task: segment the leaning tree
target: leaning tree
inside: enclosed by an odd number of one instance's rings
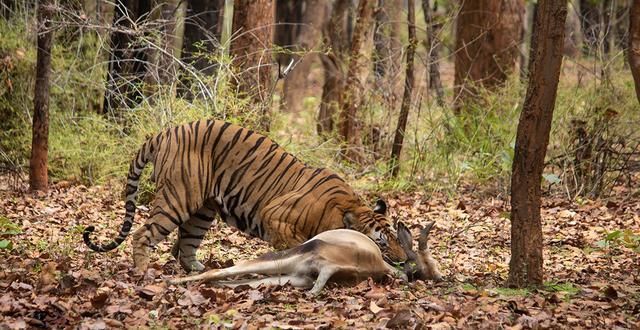
[[[540,211],[541,203],[541,183],[556,97],[563,53],[565,20],[567,12],[567,1],[539,0],[537,13],[534,21],[535,25],[531,50],[529,83],[517,130],[514,158],[512,168],[511,191],[511,256],[508,282],[510,286],[519,287],[542,284],[543,276],[543,241]]]

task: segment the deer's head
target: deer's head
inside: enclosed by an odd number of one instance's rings
[[[418,251],[413,250],[413,240],[410,230],[402,222],[398,222],[397,235],[398,242],[408,257],[404,265],[404,271],[409,281],[413,281],[418,279],[427,280],[441,281],[443,278],[439,268],[439,263],[433,257],[429,249],[428,242],[428,236],[435,222],[428,223],[425,228],[421,230],[418,240]]]

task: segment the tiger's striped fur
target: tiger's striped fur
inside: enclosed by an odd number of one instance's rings
[[[186,270],[203,270],[203,266],[196,258],[196,252],[215,215],[219,214],[225,222],[252,236],[261,238],[278,248],[297,246],[321,232],[346,227],[362,232],[379,244],[386,258],[395,261],[405,261],[406,255],[396,240],[396,230],[385,216],[364,205],[349,185],[337,175],[325,169],[309,167],[266,137],[244,128],[223,121],[201,120],[168,129],[150,138],[143,144],[130,164],[126,188],[125,217],[118,237],[104,246],[91,242],[90,235],[94,230],[93,226],[87,227],[83,234],[86,245],[94,251],[102,252],[114,249],[126,239],[134,222],[135,202],[140,176],[145,165],[150,161],[154,166],[151,180],[156,183],[156,192],[150,216],[145,225],[134,232],[133,253],[135,266],[139,269],[147,269],[149,248],[154,246],[179,227],[178,239],[171,251]],[[377,211],[386,211],[386,206],[379,202]]]

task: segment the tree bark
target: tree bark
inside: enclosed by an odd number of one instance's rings
[[[585,55],[587,55],[594,52],[597,48],[601,27],[600,21],[601,13],[597,2],[590,0],[579,0],[579,6],[582,31],[584,38],[584,46],[583,51]]]
[[[376,5],[374,0],[360,0],[357,11],[358,13],[351,44],[350,61],[345,84],[341,99],[340,126],[340,136],[343,142],[342,155],[345,159],[359,160],[359,154],[355,149],[357,145],[356,116],[362,102],[362,96],[366,89],[367,78],[370,71],[370,59],[372,42],[373,26],[373,15]]]
[[[48,154],[49,107],[51,64],[51,53],[53,37],[53,32],[51,26],[52,9],[50,0],[41,0],[37,6],[38,25],[37,48],[36,81],[34,95],[34,111],[32,127],[32,145],[30,161],[30,189],[45,191],[48,189],[48,168],[47,164]]]
[[[518,60],[524,9],[524,0],[477,0],[475,1],[463,1],[456,22],[455,84],[456,110],[459,114],[462,105],[467,98],[475,96],[476,92],[474,86],[478,84],[486,88],[490,88],[501,85],[515,68]]]
[[[233,21],[233,39],[230,46],[230,53],[233,58],[233,65],[238,71],[235,82],[239,93],[251,98],[252,102],[260,108],[260,126],[265,131],[269,131],[269,108],[271,104],[269,97],[270,88],[273,84],[272,73],[272,50],[275,16],[275,6],[273,0],[238,0],[234,2]]]
[[[308,76],[313,62],[317,60],[318,56],[310,51],[316,48],[321,41],[321,32],[327,16],[328,7],[326,1],[320,0],[306,0],[304,9],[293,49],[296,53],[293,55],[293,59],[298,62],[293,70],[286,77],[284,83],[284,88],[283,107],[286,111],[293,112],[301,112],[304,98],[304,94],[307,89]],[[305,54],[301,55],[302,52],[309,52]]]
[[[635,85],[636,95],[640,104],[640,0],[633,0],[629,14],[629,33],[628,58],[629,64]]]
[[[382,95],[386,102],[386,106],[393,109],[396,105],[399,98],[397,90],[397,83],[401,69],[402,51],[402,45],[400,39],[400,31],[403,25],[402,8],[405,6],[403,0],[378,0],[378,9],[375,14],[374,44],[375,48],[374,69],[376,88],[378,93]]]
[[[182,40],[182,34],[183,18],[182,14],[179,0],[154,0],[152,10],[150,14],[150,20],[157,24],[163,24],[159,27],[160,33],[154,38],[152,33],[149,37],[155,46],[150,47],[148,54],[148,66],[146,71],[145,84],[145,96],[152,96],[162,90],[169,93],[170,97],[173,97],[175,90],[172,85],[177,75],[177,71],[176,58],[180,58],[182,44],[177,42]],[[149,101],[155,101],[153,98]]]
[[[182,57],[185,62],[190,62],[194,68],[206,75],[213,75],[216,69],[216,65],[209,63],[208,59],[201,54],[215,53],[216,49],[220,44],[224,6],[224,0],[189,0],[187,3],[187,12],[185,20]]]
[[[541,183],[545,157],[548,144],[562,60],[567,2],[552,0],[539,0],[531,51],[529,83],[517,130],[514,158],[512,168],[511,193],[511,257],[508,284],[515,287],[543,284],[543,242],[540,212],[541,200]]]
[[[439,66],[439,59],[440,41],[438,37],[438,33],[442,27],[440,23],[434,23],[432,11],[430,9],[429,4],[429,0],[422,0],[422,7],[427,30],[425,43],[428,54],[428,65],[427,76],[428,88],[436,90],[436,99],[438,106],[445,107],[444,98],[444,91],[440,75]]]
[[[274,43],[283,49],[288,50],[294,49],[299,34],[302,27],[301,22],[303,18],[303,10],[308,0],[276,0],[275,5],[275,16]],[[286,51],[276,53],[276,58],[279,63],[288,63],[291,58],[291,53]]]
[[[397,177],[400,168],[399,163],[401,153],[403,145],[404,137],[408,116],[412,101],[412,94],[414,87],[414,55],[417,42],[415,27],[415,5],[414,0],[408,0],[408,12],[407,16],[408,22],[408,30],[409,44],[407,48],[405,83],[404,93],[397,126],[393,143],[390,162],[391,166],[391,173],[393,177]]]
[[[102,110],[102,114],[108,114],[118,109],[134,107],[142,100],[143,95],[138,86],[143,80],[147,69],[147,53],[144,48],[137,44],[137,31],[133,30],[132,22],[137,22],[139,18],[143,17],[149,13],[152,0],[117,0],[114,11],[113,25],[119,30],[111,35],[111,53],[107,75],[107,86]]]
[[[347,60],[348,49],[350,41],[347,34],[348,20],[347,12],[351,2],[350,0],[335,0],[329,20],[325,24],[322,31],[323,35],[323,42],[329,46],[327,51],[319,55],[322,62],[324,70],[324,80],[321,103],[318,115],[317,126],[318,135],[325,137],[334,130],[334,115],[338,112],[341,102],[341,95],[344,83],[345,67]]]
[[[191,65],[200,73],[207,76],[214,76],[218,68],[218,63],[211,63],[210,57],[215,55],[220,46],[223,22],[224,4],[224,0],[188,0],[184,21],[183,36],[181,44],[182,49],[180,55],[182,61]],[[194,77],[186,71],[180,77],[180,86],[178,90],[178,96],[187,99],[194,99],[192,87]]]

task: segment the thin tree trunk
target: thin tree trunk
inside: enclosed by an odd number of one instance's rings
[[[390,162],[391,162],[391,172],[393,177],[397,177],[400,168],[399,161],[403,145],[404,137],[408,116],[412,101],[412,94],[414,87],[414,55],[417,42],[415,27],[415,5],[414,0],[408,0],[408,12],[407,16],[408,22],[408,28],[409,44],[407,48],[405,87],[397,126],[393,143]]]
[[[299,61],[296,65],[294,70],[289,73],[284,82],[284,94],[283,101],[284,109],[290,112],[301,112],[304,98],[304,94],[307,90],[307,85],[309,72],[314,61],[318,58],[315,53],[309,52],[315,49],[321,41],[321,32],[327,16],[328,6],[327,2],[322,0],[307,0],[298,31],[294,48],[295,52],[308,52],[301,57],[299,54],[293,54],[294,60]]]
[[[233,32],[234,38],[231,43],[230,52],[234,59],[233,64],[239,71],[236,83],[239,92],[251,98],[253,103],[260,108],[259,119],[261,128],[265,131],[269,131],[269,108],[271,104],[269,92],[273,83],[272,72],[272,50],[275,16],[275,6],[273,0],[239,0],[234,3],[233,20]]]
[[[422,0],[422,7],[427,30],[426,37],[426,47],[428,54],[428,62],[427,79],[429,88],[436,90],[436,99],[438,106],[445,107],[444,98],[444,91],[440,75],[439,66],[439,59],[440,41],[438,37],[438,33],[442,27],[440,23],[433,23],[433,15],[429,6],[429,0]]]
[[[490,88],[501,85],[506,79],[509,73],[514,70],[519,57],[519,49],[524,8],[524,0],[476,0],[474,1],[463,1],[456,22],[455,86],[456,113],[459,112],[464,101],[475,96],[476,92],[474,87],[477,83],[486,88]]]
[[[636,95],[640,104],[640,0],[633,0],[629,14],[629,32],[628,61],[635,84]]]
[[[324,81],[322,95],[322,99],[318,115],[317,126],[318,135],[325,137],[334,130],[334,115],[337,113],[341,103],[341,95],[344,83],[344,69],[350,41],[347,34],[348,18],[347,14],[351,1],[349,0],[335,0],[329,20],[325,24],[323,28],[323,42],[330,47],[328,50],[320,55],[324,70]]]
[[[49,107],[51,64],[51,53],[53,37],[53,32],[51,26],[52,9],[50,0],[41,0],[38,4],[37,8],[38,22],[36,80],[34,96],[34,111],[32,127],[32,147],[30,161],[30,189],[46,191],[48,188],[48,168],[47,164],[48,154]]]
[[[356,116],[362,102],[362,96],[366,89],[367,78],[370,71],[370,58],[371,52],[369,48],[372,44],[373,24],[373,14],[375,10],[376,4],[374,0],[360,0],[358,7],[358,11],[357,20],[354,29],[351,45],[350,61],[345,84],[341,99],[342,100],[340,116],[340,135],[343,142],[342,154],[345,159],[360,160],[359,154],[355,149],[357,145]]]
[[[562,60],[567,2],[552,0],[539,0],[537,13],[534,24],[536,25],[532,40],[529,84],[517,130],[514,158],[512,168],[511,193],[511,255],[508,284],[515,287],[543,284],[543,242],[540,212],[541,200],[541,183],[545,157],[548,144]]]

